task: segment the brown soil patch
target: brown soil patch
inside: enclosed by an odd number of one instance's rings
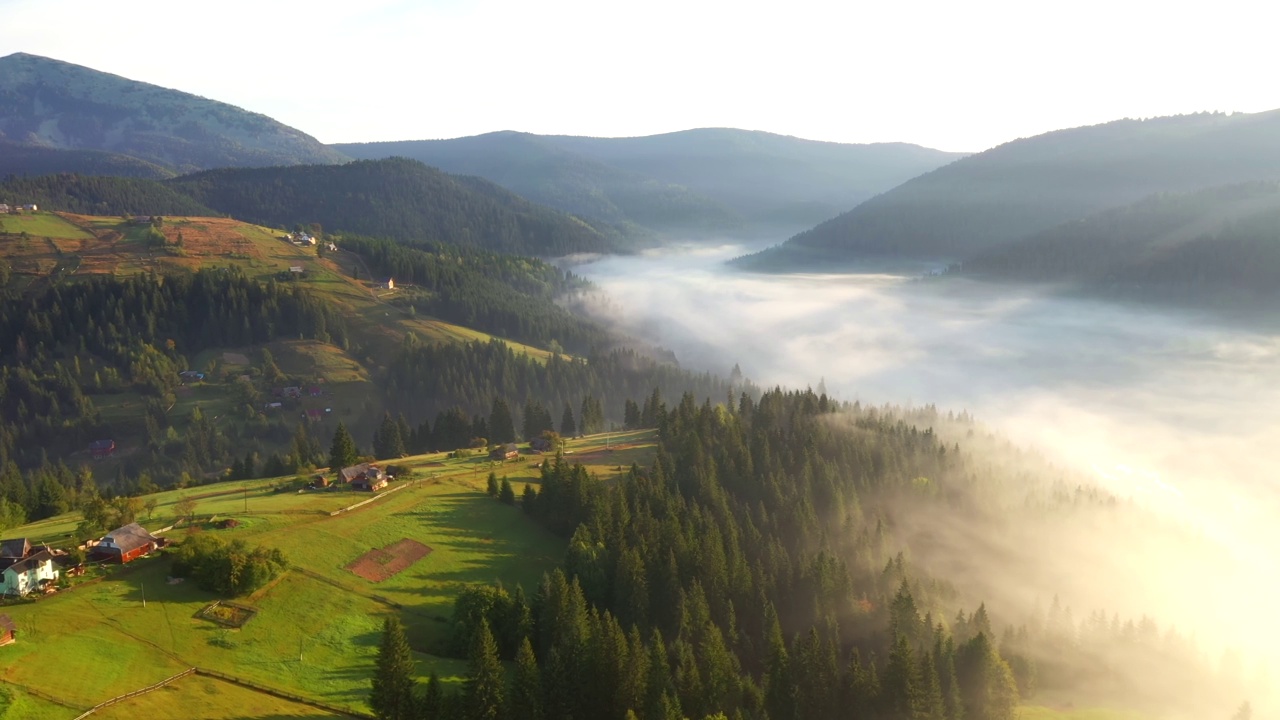
[[[371,582],[381,582],[406,569],[433,550],[430,547],[411,539],[404,539],[381,549],[370,550],[345,567],[353,573]]]

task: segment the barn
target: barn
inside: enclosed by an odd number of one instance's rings
[[[123,564],[148,554],[157,548],[160,541],[137,523],[132,523],[115,530],[103,537],[99,543],[93,547],[92,551],[94,555],[103,559]]]

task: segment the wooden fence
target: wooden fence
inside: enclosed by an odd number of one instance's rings
[[[129,699],[157,690],[173,682],[196,672],[196,668],[189,668],[184,671],[150,686],[115,697],[98,704],[79,715],[73,720],[83,720],[99,710]]]

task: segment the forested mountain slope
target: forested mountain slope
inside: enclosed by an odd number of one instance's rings
[[[538,202],[627,229],[636,226],[667,234],[705,235],[754,234],[814,224],[864,199],[960,156],[906,144],[852,145],[811,141],[768,133],[728,129],[703,129],[637,138],[595,138],[504,132],[455,139],[338,145],[333,147],[353,157],[372,158],[398,155],[414,158],[452,172],[480,175]]]
[[[560,255],[583,252],[604,252],[621,248],[619,242],[575,217],[532,203],[484,180],[449,175],[414,160],[391,159],[334,165],[212,170],[171,180],[169,186],[224,214],[265,225],[291,226],[297,223],[320,223],[323,228],[404,240],[422,240],[530,255]]]
[[[751,718],[759,720],[836,720],[840,718],[1011,720],[1020,716],[1019,701],[1042,696],[1132,709],[1158,717],[1224,717],[1239,705],[1239,693],[1264,691],[1236,670],[1217,675],[1187,636],[1144,617],[1127,619],[1092,609],[1077,622],[1070,607],[1055,600],[1046,612],[1025,612],[1013,598],[1027,590],[999,582],[1000,597],[974,597],[976,576],[1023,577],[1036,563],[1069,562],[1041,552],[1015,560],[1009,545],[1033,537],[1055,551],[1074,553],[1072,538],[1083,531],[1115,538],[1136,530],[1178,547],[1196,539],[1030,458],[992,455],[970,422],[955,424],[934,411],[838,405],[824,395],[775,391],[719,407],[688,394],[672,407],[654,393],[640,414],[659,427],[659,457],[614,482],[596,482],[567,455],[542,464],[539,484],[524,491],[522,509],[570,543],[565,561],[530,597],[521,588],[469,588],[456,600],[454,655],[469,658],[468,687],[488,690],[449,694],[433,677],[422,699],[426,717],[451,719],[481,716],[629,718]],[[508,685],[498,660],[515,660],[516,675]],[[945,425],[967,439],[962,446],[933,429]],[[941,562],[947,539],[961,566]],[[1209,566],[1167,568],[1187,576]]]
[[[0,58],[0,138],[19,143],[59,149],[100,150],[127,155],[182,172],[224,166],[256,166],[343,162],[346,158],[306,134],[259,114],[190,94],[135,81],[69,63],[24,53],[16,53]],[[62,171],[91,172],[89,167],[62,167]]]
[[[849,259],[878,254],[927,259],[962,260],[983,249],[1026,236],[1107,208],[1125,205],[1154,193],[1192,191],[1214,186],[1258,180],[1280,179],[1280,111],[1251,114],[1201,114],[1140,120],[1121,120],[1101,125],[1052,132],[1011,142],[963,159],[912,180],[751,259],[746,264],[758,268]]]
[[[81,214],[117,216],[124,215],[159,215],[212,216],[218,213],[173,188],[154,180],[138,178],[66,174],[26,177],[11,177],[0,183],[0,203],[15,205],[35,204],[42,209]]]
[[[100,176],[132,177],[150,179],[163,179],[172,177],[177,173],[159,165],[127,155],[95,150],[68,150],[0,141],[0,178],[11,176],[35,176],[65,173],[73,173]]]
[[[1259,182],[1213,188],[1193,193],[1163,193],[1120,208],[1107,210],[980,253],[961,265],[958,273],[975,278],[1067,284],[1129,296],[1184,302],[1227,302],[1245,309],[1260,302],[1269,309],[1280,296],[1280,182]]]

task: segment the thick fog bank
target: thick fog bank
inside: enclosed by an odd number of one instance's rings
[[[1037,448],[1053,461],[1077,469],[1117,495],[1195,526],[1210,543],[1230,551],[1238,567],[1222,567],[1221,577],[1188,577],[1204,558],[1181,557],[1119,538],[1090,552],[1116,555],[1115,570],[1133,573],[1129,579],[1066,572],[1058,589],[1051,573],[1028,592],[1075,594],[1078,611],[1143,609],[1164,614],[1163,621],[1199,633],[1231,634],[1231,642],[1265,645],[1280,638],[1256,629],[1277,596],[1276,548],[1280,546],[1280,337],[1220,327],[1188,315],[1049,296],[1045,293],[966,281],[916,282],[914,273],[764,275],[735,272],[722,263],[745,249],[728,244],[591,260],[573,268],[599,285],[609,300],[593,304],[593,310],[648,341],[673,349],[686,366],[728,373],[736,362],[747,377],[762,385],[817,386],[820,379],[835,398],[866,403],[935,404],[942,410],[965,410],[1022,446]]]

